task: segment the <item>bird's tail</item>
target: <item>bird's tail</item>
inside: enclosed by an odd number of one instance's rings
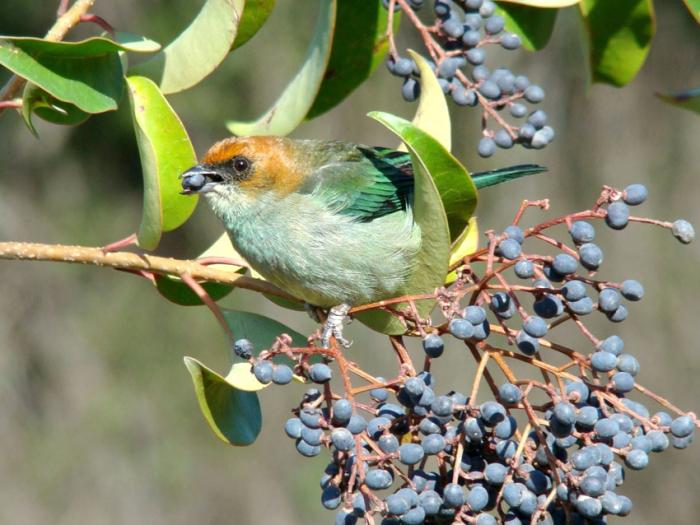
[[[472,173],[471,176],[477,188],[480,189],[516,179],[522,177],[547,171],[546,167],[534,164],[524,164],[482,172]]]

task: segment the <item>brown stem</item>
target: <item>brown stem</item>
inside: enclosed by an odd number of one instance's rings
[[[188,274],[182,274],[181,277],[182,281],[190,287],[215,316],[229,338],[229,342],[233,342],[233,334],[220,308],[203,287]]]

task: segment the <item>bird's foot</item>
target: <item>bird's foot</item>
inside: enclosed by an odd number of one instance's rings
[[[349,321],[348,313],[351,307],[349,304],[341,304],[330,309],[323,328],[321,339],[322,347],[328,349],[330,342],[330,338],[333,336],[338,343],[345,348],[351,347],[352,342],[344,338],[343,333],[344,324]]]

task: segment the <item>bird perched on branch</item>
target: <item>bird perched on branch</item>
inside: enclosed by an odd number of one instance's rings
[[[243,138],[231,138],[218,142],[205,155],[201,162],[181,175],[183,194],[204,193],[215,214],[221,219],[235,248],[259,274],[286,292],[305,301],[309,305],[329,310],[321,342],[326,346],[333,335],[340,344],[347,344],[342,334],[343,323],[351,307],[394,297],[408,278],[421,245],[421,232],[412,215],[413,171],[409,154],[391,149],[358,145],[339,141],[299,140],[277,137],[258,136]],[[525,165],[471,175],[478,188],[543,171],[540,166]]]

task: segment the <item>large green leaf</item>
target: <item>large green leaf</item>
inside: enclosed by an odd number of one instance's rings
[[[399,136],[408,147],[414,168],[415,187],[414,192],[413,211],[416,224],[421,228],[421,248],[407,283],[398,291],[397,295],[430,293],[443,284],[447,272],[450,249],[450,232],[444,208],[438,191],[431,175],[440,172],[452,162],[445,157],[451,157],[448,151],[435,139],[404,119],[382,112],[373,112],[368,115],[377,120]],[[397,318],[383,311],[369,311],[358,314],[358,319],[372,328],[385,334],[396,335],[404,333],[406,329]],[[427,316],[433,308],[436,301],[432,300],[417,301],[416,305],[420,315]],[[406,304],[398,304],[397,308],[404,308]]]
[[[320,10],[313,37],[302,66],[278,99],[268,111],[257,120],[249,122],[231,121],[227,122],[227,127],[233,134],[241,136],[260,135],[274,135],[281,136],[286,135],[295,129],[304,119],[308,113],[319,91],[330,56],[336,17],[337,4],[335,0],[320,0]]]
[[[238,26],[235,39],[232,50],[240,47],[249,41],[265,23],[275,5],[276,0],[245,0],[242,16]]]
[[[661,99],[673,105],[699,113],[700,113],[700,88],[694,88],[682,92],[667,94],[657,94]]]
[[[686,6],[691,14],[698,23],[700,23],[700,0],[683,0]]]
[[[611,84],[618,87],[629,83],[636,75],[644,63],[650,48],[656,25],[652,0],[582,0],[579,6],[588,35],[592,81]]]
[[[546,9],[535,7],[528,5],[522,5],[507,3],[502,3],[497,5],[497,12],[504,18],[506,30],[515,33],[520,36],[524,47],[530,50],[538,50],[544,48],[548,42],[552,34],[558,10],[556,9]]]
[[[305,119],[312,119],[324,113],[339,103],[371,75],[374,70],[384,59],[388,46],[386,30],[388,12],[382,5],[382,0],[365,0],[361,2],[354,0],[338,0],[338,12],[331,54],[320,89]],[[399,13],[394,18],[394,27],[398,29]]]
[[[240,16],[244,6],[244,0],[207,0],[196,17],[185,30],[158,54],[131,69],[130,74],[146,76],[156,81],[163,93],[170,94],[182,91],[195,85],[215,70],[226,57],[234,42]]]
[[[415,62],[419,69],[421,90],[418,107],[412,121],[413,125],[419,128],[433,137],[447,150],[451,150],[451,121],[448,106],[442,89],[432,69],[426,59],[412,49],[407,52]],[[403,143],[397,148],[402,151],[408,151]]]
[[[34,84],[29,81],[25,87],[22,99],[22,105],[21,112],[23,119],[31,131],[37,136],[32,120],[32,113],[45,120],[56,124],[67,125],[75,125],[84,121],[91,115],[82,111],[72,104],[57,99]]]
[[[123,47],[112,41],[101,38],[95,38],[79,42],[49,42],[41,39],[13,37],[0,37],[0,64],[36,85],[57,99],[74,105],[85,113],[100,113],[116,109],[123,90],[122,68],[118,52]]]
[[[175,229],[187,220],[196,206],[197,198],[180,195],[179,175],[196,163],[195,153],[186,131],[178,117],[154,82],[144,77],[128,77],[127,81],[134,127],[141,160],[144,184],[144,203],[142,220],[137,234],[139,246],[145,249],[153,249],[158,245],[162,232]]]
[[[239,390],[227,382],[225,378],[208,368],[196,359],[185,356],[184,361],[192,378],[198,403],[205,419],[216,436],[226,443],[238,446],[244,446],[252,444],[261,430],[262,423],[260,405],[257,395],[253,392]]]

